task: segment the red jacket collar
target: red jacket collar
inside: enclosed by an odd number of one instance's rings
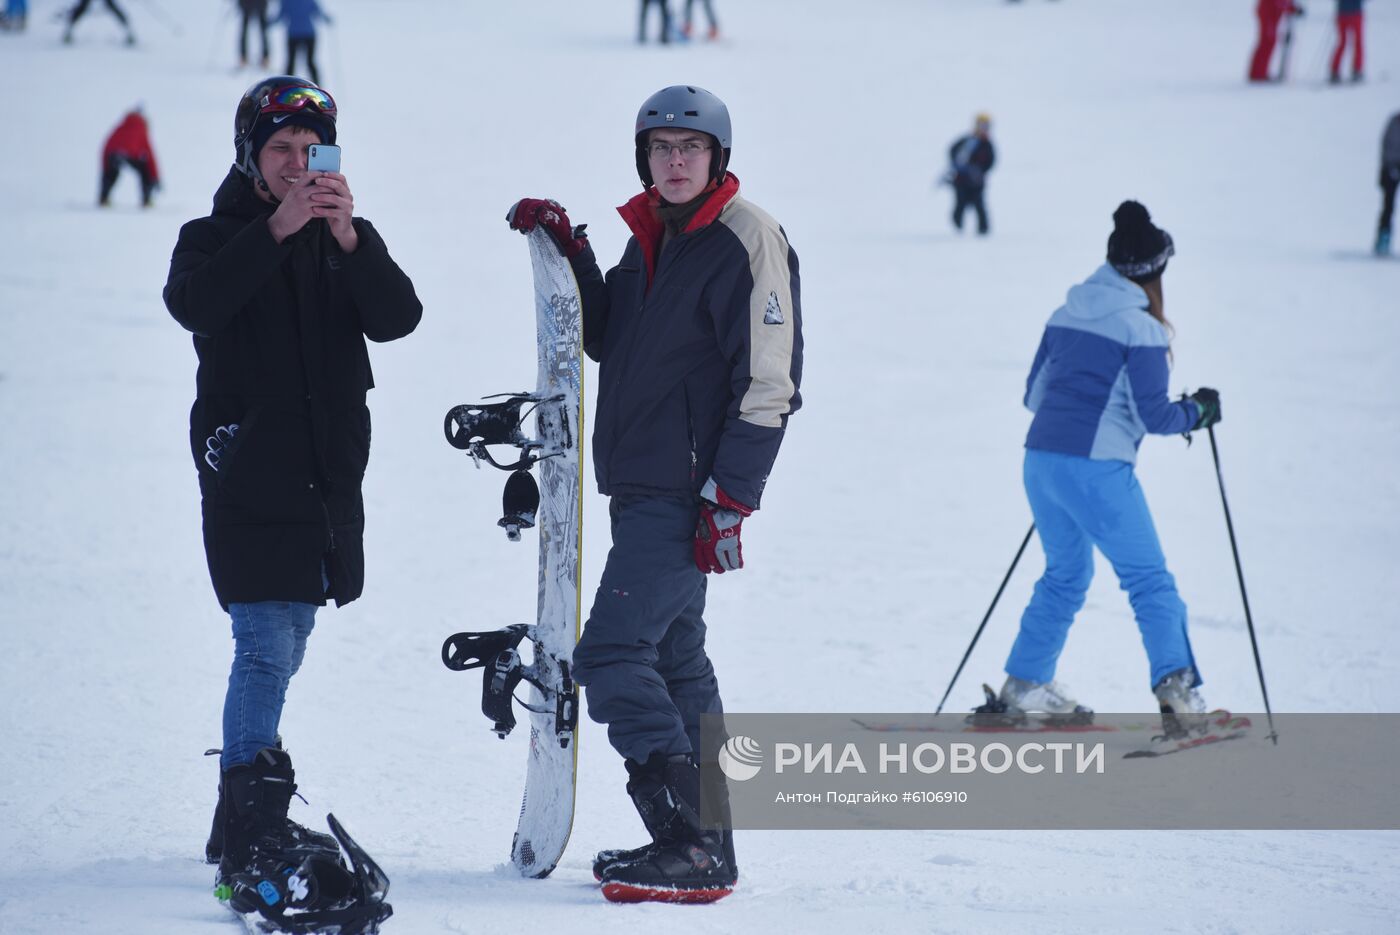
[[[664,229],[657,210],[661,197],[654,186],[635,196],[617,210],[639,242],[647,265],[647,282],[652,279]],[[712,183],[710,196],[693,217],[683,233],[696,231],[714,222],[727,204],[738,194],[740,182],[733,173],[726,172],[724,179],[717,184]]]

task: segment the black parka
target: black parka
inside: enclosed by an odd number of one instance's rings
[[[246,178],[232,169],[215,195],[212,215],[184,224],[173,253],[164,298],[171,315],[193,334],[199,362],[189,439],[201,490],[205,550],[219,604],[270,600],[344,604],[360,596],[364,582],[362,481],[371,443],[366,391],[374,385],[365,339],[382,342],[404,337],[418,325],[422,309],[411,282],[389,255],[384,242],[367,220],[354,218],[359,247],[345,255],[323,221],[314,221],[278,245],[266,225],[274,206],[259,199]]]

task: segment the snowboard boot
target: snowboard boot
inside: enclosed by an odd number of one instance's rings
[[[310,829],[288,818],[284,818],[279,829],[273,831],[278,840],[279,848],[286,850],[307,848],[333,854],[338,853],[338,844],[332,835]],[[224,784],[221,777],[216,804],[205,849],[205,859],[208,864],[220,864],[223,855],[224,845],[225,800],[224,795]],[[279,737],[274,749],[285,756]],[[213,749],[206,751],[206,755],[218,755],[220,750]],[[291,789],[295,793],[295,784]]]
[[[1164,735],[1171,738],[1179,738],[1203,732],[1209,725],[1205,702],[1195,688],[1196,676],[1192,669],[1180,669],[1165,676],[1152,688],[1161,710]]]
[[[1035,683],[1008,675],[998,696],[1008,713],[1027,713],[1036,712],[1060,718],[1087,718],[1092,721],[1092,710],[1078,703],[1065,686],[1057,682]]]
[[[306,835],[298,837],[289,831],[287,815],[290,800],[296,789],[291,761],[285,751],[269,747],[259,751],[252,763],[234,766],[223,773],[221,787],[222,820],[222,846],[216,878],[216,894],[226,899],[228,883],[234,875],[249,866],[254,857],[274,855],[292,860],[298,855],[323,854],[337,860],[340,847],[333,837],[296,826]]]
[[[626,787],[628,795],[635,803],[639,796],[646,798],[656,794],[661,785],[659,770],[648,769],[648,764],[639,764],[629,759],[624,761],[629,776]],[[593,870],[595,879],[601,881],[606,870],[611,865],[619,862],[635,860],[643,856],[656,842],[653,834],[653,841],[634,848],[625,849],[619,848],[601,850],[595,856]]]
[[[1390,255],[1391,251],[1391,231],[1388,229],[1382,229],[1378,231],[1374,248],[1375,256],[1382,257]]]
[[[602,871],[602,890],[608,901],[630,903],[641,902],[710,903],[731,893],[736,880],[732,859],[732,845],[721,830],[705,828],[700,819],[700,770],[688,755],[657,755],[640,765],[629,761],[629,792],[654,843],[605,866]]]
[[[656,846],[655,841],[650,844],[630,849],[606,849],[596,853],[593,868],[594,880],[602,881],[605,872],[612,865],[642,858],[646,853]],[[722,831],[725,863],[732,871],[733,882],[737,882],[738,873],[733,841],[733,832]]]

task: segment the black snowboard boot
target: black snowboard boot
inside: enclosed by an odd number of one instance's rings
[[[333,860],[339,855],[339,846],[333,837],[302,828],[308,837],[294,836],[288,829],[287,811],[296,787],[291,761],[286,752],[275,748],[263,748],[250,764],[235,766],[224,772],[221,786],[222,848],[216,879],[216,892],[258,855],[328,854]]]
[[[655,755],[642,764],[629,763],[629,793],[654,841],[650,846],[626,852],[601,870],[604,897],[615,902],[652,902],[710,903],[730,894],[736,881],[731,854],[722,831],[706,828],[700,820],[700,771],[689,755]]]
[[[279,830],[273,829],[280,848],[287,850],[307,847],[333,854],[338,853],[338,846],[333,836],[315,831],[284,817]],[[222,775],[209,836],[206,842],[206,862],[210,864],[220,864],[224,852],[225,803],[225,785]],[[276,747],[271,750],[285,759],[290,771],[290,759],[281,746],[280,737]],[[222,751],[211,749],[205,755],[217,755]],[[291,791],[295,793],[296,785],[292,782]]]

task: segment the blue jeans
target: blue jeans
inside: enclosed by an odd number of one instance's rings
[[[289,682],[302,663],[308,638],[313,628],[317,604],[267,601],[251,603],[233,603],[229,605],[235,649],[223,713],[222,769],[251,762],[259,750],[274,745]]]
[[[723,711],[716,678],[705,648],[706,575],[697,568],[692,551],[699,505],[667,497],[614,496],[609,504],[613,540],[587,624],[573,654],[573,676],[584,689],[590,718],[608,726],[609,741],[623,757],[642,763],[654,754],[704,753],[700,749],[700,716]]]
[[[1151,686],[1175,670],[1191,668],[1200,684],[1187,632],[1187,610],[1168,571],[1148,506],[1130,463],[1113,460],[1098,460],[1027,448],[1023,472],[1025,488],[1045,555],[1046,567],[1022,616],[1019,632],[1005,667],[1007,674],[1036,683],[1050,682],[1075,614],[1082,608],[1093,573],[1093,547],[1097,547],[1111,564],[1131,602],[1149,662]]]

